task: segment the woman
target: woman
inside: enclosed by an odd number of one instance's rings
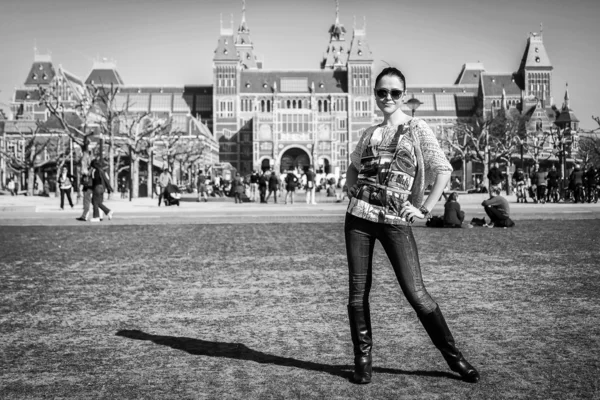
[[[387,254],[403,291],[434,344],[440,351],[452,370],[459,373],[464,381],[475,382],[479,381],[479,374],[465,359],[455,345],[454,340],[438,306],[427,292],[423,284],[417,250],[411,227],[413,220],[427,218],[449,180],[452,168],[441,150],[434,134],[425,122],[406,115],[400,108],[405,91],[406,82],[402,73],[394,67],[384,69],[376,79],[375,90],[376,102],[384,117],[383,122],[366,130],[361,137],[351,157],[352,162],[346,174],[351,199],[347,211],[345,223],[345,237],[349,271],[349,298],[348,311],[355,358],[354,383],[370,383],[372,373],[372,338],[369,305],[369,295],[372,279],[372,259],[375,240],[379,240]],[[434,183],[429,196],[424,200],[424,190],[430,183]]]
[[[233,193],[234,198],[236,203],[242,204],[243,203],[242,198],[243,193],[244,195],[245,189],[244,184],[241,177],[239,173],[235,173],[237,174],[233,180],[231,190]]]
[[[60,175],[58,179],[58,182],[61,195],[61,201],[60,206],[61,210],[64,210],[64,197],[66,196],[68,200],[70,207],[73,208],[73,203],[71,198],[72,182],[72,176],[68,172],[67,167],[63,167]]]
[[[113,190],[100,164],[97,160],[93,160],[91,163],[92,170],[90,176],[91,176],[93,191],[92,197],[93,215],[92,222],[98,222],[102,219],[99,218],[99,209],[101,209],[107,216],[110,221],[113,215],[112,211],[103,205],[103,198],[105,190],[110,194]]]
[[[465,217],[465,213],[461,209],[460,205],[458,202],[458,195],[456,192],[452,192],[448,197],[444,207],[445,208],[444,217],[444,227],[461,228]]]

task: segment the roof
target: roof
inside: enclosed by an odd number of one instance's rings
[[[35,86],[48,84],[52,81],[56,74],[55,70],[52,63],[48,61],[44,61],[40,62],[34,62],[25,80],[24,85],[29,86]]]
[[[82,86],[84,85],[82,80],[78,77],[66,70],[61,66],[59,66],[60,70],[61,70],[64,77],[69,81],[77,85]]]
[[[362,30],[355,29],[351,44],[350,50],[350,54],[348,56],[348,61],[366,61],[370,62],[373,61],[373,55],[369,45],[366,40],[366,33]]]
[[[323,69],[325,70],[300,70],[296,71],[284,70],[245,70],[241,71],[240,80],[241,84],[240,93],[272,93],[275,86],[279,89],[283,88],[281,82],[282,78],[295,78],[300,82],[304,81],[306,84],[306,91],[303,87],[299,87],[298,93],[302,93],[306,92],[314,86],[314,90],[316,94],[341,93],[347,93],[347,72],[342,70]]]
[[[521,96],[521,88],[518,86],[515,74],[511,73],[491,73],[483,72],[480,78],[484,97],[494,96],[501,97],[502,95],[502,90],[504,89],[506,96]]]
[[[473,115],[477,102],[477,93],[469,92],[465,93],[461,92],[447,93],[449,92],[415,92],[407,89],[408,98],[414,97],[423,103],[416,109],[415,114],[421,117],[469,117]],[[410,113],[413,111],[404,104],[400,108],[405,112]]]
[[[484,63],[477,63],[465,63],[462,68],[460,73],[455,82],[455,84],[478,84],[481,73],[485,71]]]
[[[520,64],[519,71],[522,74],[525,68],[536,68],[553,69],[553,68],[543,43],[543,38],[541,34],[534,33],[530,33],[524,53]]]
[[[216,61],[238,61],[238,57],[236,48],[234,42],[234,38],[233,34],[229,35],[221,35],[218,40],[218,43],[213,60]]]
[[[87,78],[85,82],[88,85],[123,85],[124,83],[117,70],[115,69],[104,69],[96,68],[91,71]]]
[[[38,102],[41,98],[40,91],[36,88],[26,88],[24,89],[17,89],[15,92],[14,101],[17,102],[23,102],[27,101]]]

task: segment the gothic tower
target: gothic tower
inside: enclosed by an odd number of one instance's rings
[[[327,50],[324,55],[321,65],[322,69],[345,69],[348,59],[349,47],[345,37],[346,33],[345,27],[340,23],[339,16],[339,0],[336,0],[336,18],[334,24],[329,28],[330,40]]]
[[[528,38],[526,47],[517,74],[521,84],[525,109],[530,105],[534,105],[539,101],[543,109],[552,105],[551,89],[552,91],[552,74],[553,68],[545,48],[543,41],[543,30],[540,26],[540,33],[530,33]]]

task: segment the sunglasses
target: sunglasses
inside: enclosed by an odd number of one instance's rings
[[[402,96],[404,92],[403,90],[395,89],[390,90],[386,89],[378,89],[374,92],[378,98],[383,99],[387,98],[388,94],[390,94],[393,100],[397,100]]]

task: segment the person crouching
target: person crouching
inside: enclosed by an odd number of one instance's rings
[[[491,222],[485,226],[492,228],[495,227],[512,227],[516,224],[510,219],[510,207],[508,201],[500,195],[500,190],[496,187],[492,187],[491,196],[488,200],[483,201],[482,205]]]

